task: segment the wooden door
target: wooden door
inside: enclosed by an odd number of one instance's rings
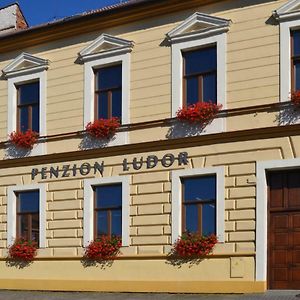
[[[269,199],[268,204],[269,208],[268,219],[269,226],[268,227],[268,289],[300,289],[300,170],[288,170],[290,171],[270,172],[268,175]]]

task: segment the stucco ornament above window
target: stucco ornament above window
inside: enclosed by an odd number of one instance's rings
[[[85,62],[98,59],[125,54],[126,53],[131,52],[133,45],[134,45],[132,41],[127,40],[115,37],[111,35],[103,33],[88,46],[78,53],[79,58],[81,62]]]
[[[223,33],[229,30],[230,20],[225,19],[197,12],[196,12],[175,28],[166,34],[167,37],[170,42],[173,43],[188,41],[189,39],[202,38]]]
[[[48,69],[49,61],[45,59],[40,58],[24,52],[18,56],[9,64],[2,70],[3,76],[5,79],[10,78],[18,76],[26,75],[43,71]]]
[[[300,1],[298,0],[291,0],[293,1],[288,1],[287,3],[283,5],[279,8],[277,10],[273,11],[273,15],[277,21],[278,20],[280,22],[285,21],[289,21],[295,19],[300,19]]]

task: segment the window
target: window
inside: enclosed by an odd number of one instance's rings
[[[35,191],[16,192],[17,204],[17,227],[16,238],[23,238],[30,241],[34,241],[39,242],[39,190],[33,190]]]
[[[8,135],[15,131],[20,131],[24,132],[28,129],[38,132],[40,136],[44,136],[47,134],[46,127],[46,101],[48,60],[33,56],[27,53],[22,53],[2,70],[5,79],[7,79],[8,87],[8,101],[7,130]],[[46,154],[46,143],[37,143],[28,155],[32,156]],[[10,151],[10,148],[6,148],[6,156],[11,158],[18,157],[18,151]]]
[[[182,190],[182,232],[197,232],[203,235],[216,234],[216,175],[211,175],[209,176],[191,177],[181,178]]]
[[[226,107],[226,55],[227,31],[229,30],[230,20],[225,19],[197,12],[185,20],[171,31],[167,33],[167,37],[171,45],[172,51],[172,117],[175,117],[179,108],[200,102],[210,102],[221,104],[224,110]],[[225,118],[217,118],[202,131],[208,133],[222,132],[225,128]]]
[[[24,238],[38,242],[40,248],[46,247],[46,184],[32,184],[34,185],[12,186],[8,187],[7,219],[7,242],[9,247],[12,244],[16,238]]]
[[[95,70],[95,82],[96,80],[95,89],[95,119],[103,118],[106,119],[114,117],[118,117],[121,122],[122,118],[122,66],[120,63],[119,65],[111,66],[100,68]]]
[[[217,61],[216,48],[214,45],[213,47],[203,48],[197,50],[182,52],[183,60],[184,71],[183,78],[183,105],[186,106],[200,102],[210,102],[217,103]]]
[[[17,130],[23,132],[24,132],[30,129],[34,131],[39,132],[39,114],[40,116],[39,109],[40,105],[39,104],[40,98],[39,81],[30,83],[18,85],[16,86],[17,90]]]
[[[224,183],[225,177],[224,167],[212,167],[210,168],[204,168],[172,171],[172,242],[174,243],[182,233],[187,231],[192,232],[197,232],[203,235],[216,234],[220,242],[224,242],[225,236],[224,237],[225,216],[224,197],[225,185]]]
[[[130,100],[130,65],[131,53],[134,42],[103,33],[83,49],[79,53],[79,61],[84,64],[84,116],[83,129],[90,122],[92,122],[99,118],[105,118],[118,117],[122,124],[127,124],[130,120],[129,112]],[[119,131],[113,139],[109,141],[109,146],[114,145],[126,144],[128,140],[128,132]]]
[[[89,179],[84,179],[84,234],[83,238],[85,247],[93,240],[103,235],[112,235],[121,236],[122,240],[122,246],[129,246],[129,203],[130,199],[129,184],[129,176],[118,176],[114,177],[110,177]]]
[[[300,31],[298,30],[294,30],[296,31],[291,31],[291,87],[292,91],[295,91],[300,89]]]
[[[93,187],[95,198],[94,218],[95,222],[94,235],[95,239],[103,235],[114,236],[122,236],[122,184],[116,184],[114,185],[102,185]]]

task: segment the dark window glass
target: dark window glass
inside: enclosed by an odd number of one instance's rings
[[[28,191],[24,192],[20,192],[16,193],[17,199],[17,238],[23,238],[27,240],[39,242],[39,191]]]
[[[181,179],[182,184],[183,196],[183,220],[183,224],[182,228],[183,232],[198,232],[203,235],[216,234],[216,175],[210,175],[208,176],[190,177]]]
[[[216,47],[214,46],[212,47],[206,48],[185,52],[183,52],[184,66],[184,72],[183,76],[184,84],[184,105],[189,105],[194,104],[198,102],[210,102],[217,103],[217,88],[216,84],[217,80],[217,62]]]
[[[293,54],[297,56],[298,55],[300,55],[300,31],[294,31],[292,32],[293,42]]]
[[[117,117],[121,120],[122,110],[122,65],[116,65],[98,69],[95,71],[96,79],[96,88],[95,119]]]
[[[297,31],[292,31],[291,34],[291,40],[292,48],[291,46],[292,52],[291,50],[292,62],[292,77],[291,75],[292,83],[292,91],[295,91],[300,89],[300,32],[299,30]]]
[[[95,201],[95,238],[96,238],[102,235],[110,235],[121,236],[122,232],[122,184],[114,184],[112,185],[103,185],[94,187]]]
[[[39,132],[39,104],[40,100],[39,82],[31,82],[33,83],[23,84],[17,86],[18,97],[17,110],[18,118],[17,127],[18,131],[24,132],[29,129],[34,131]]]

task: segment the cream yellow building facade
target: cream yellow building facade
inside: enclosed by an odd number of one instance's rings
[[[290,94],[292,90],[290,32],[300,27],[300,1],[238,1],[167,0],[163,1],[139,1],[97,11],[86,15],[18,31],[0,37],[0,68],[2,72],[0,88],[0,217],[0,289],[65,290],[149,292],[241,293],[264,292],[275,280],[281,288],[287,288],[286,282],[299,283],[300,261],[297,255],[300,244],[297,221],[300,199],[298,208],[278,211],[278,215],[294,221],[289,230],[292,234],[280,253],[270,254],[271,224],[269,174],[275,171],[286,176],[294,176],[299,183],[300,154],[299,113],[290,103]],[[197,264],[184,263],[179,267],[166,260],[172,244],[181,235],[181,178],[207,175],[216,175],[216,231],[219,241],[212,254]],[[216,45],[217,73],[217,100],[223,107],[217,118],[202,131],[194,129],[184,130],[175,119],[176,112],[182,105],[182,54],[185,50],[204,48],[208,45]],[[81,261],[84,248],[93,235],[92,186],[122,183],[122,253],[109,267],[84,266]],[[113,64],[122,62],[122,125],[113,140],[107,143],[91,141],[84,132],[85,125],[93,120],[94,68]],[[37,259],[26,268],[20,269],[6,265],[7,248],[16,236],[16,191],[40,190],[39,232],[40,242]],[[40,91],[39,125],[41,138],[30,153],[20,152],[7,143],[7,135],[16,129],[17,85],[38,79]],[[283,279],[269,265],[275,263],[277,255],[286,255]],[[284,251],[295,251],[291,259]]]

